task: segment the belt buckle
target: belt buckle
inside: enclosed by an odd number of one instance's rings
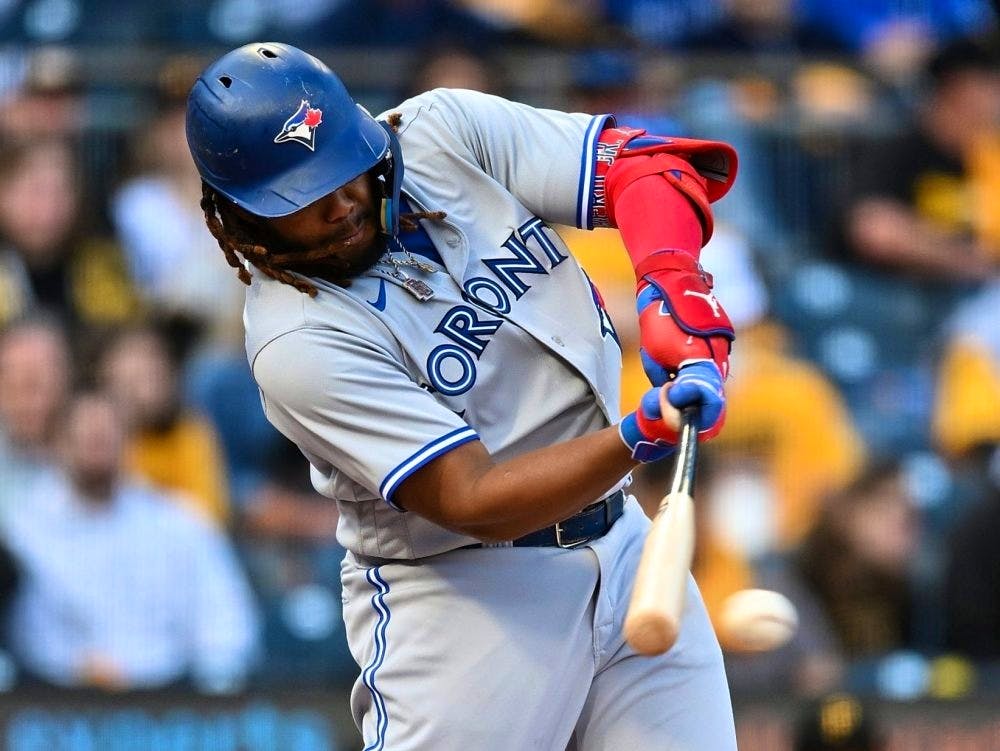
[[[591,538],[589,536],[585,536],[577,540],[564,541],[562,536],[563,532],[561,523],[556,523],[555,528],[556,546],[562,549],[573,549],[588,542]]]

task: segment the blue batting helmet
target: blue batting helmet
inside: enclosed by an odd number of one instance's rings
[[[338,77],[320,60],[294,47],[277,43],[252,43],[233,50],[209,66],[196,80],[188,99],[186,126],[189,148],[202,179],[224,197],[255,215],[266,217],[284,216],[307,206],[377,166],[386,200],[382,208],[384,230],[396,232],[402,167],[398,143],[389,125],[377,121],[353,100]]]

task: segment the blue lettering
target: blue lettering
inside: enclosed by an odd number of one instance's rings
[[[443,344],[434,348],[429,355],[427,361],[427,372],[432,384],[437,391],[448,396],[455,396],[467,392],[476,382],[476,364],[469,352],[453,344]]]
[[[520,233],[525,240],[533,238],[536,240],[551,263],[552,268],[558,265],[568,257],[560,252],[551,239],[545,232],[545,226],[539,218],[535,217],[524,225],[519,228]]]
[[[489,343],[489,339],[498,329],[504,321],[497,319],[488,319],[480,320],[475,310],[467,306],[462,305],[454,307],[447,312],[434,332],[442,333],[456,343],[468,349],[479,358]]]
[[[511,309],[511,301],[505,289],[498,283],[485,277],[473,277],[465,282],[464,287],[467,299],[481,306],[503,315],[510,313]]]
[[[294,711],[281,710],[268,703],[261,702],[238,710],[205,710],[200,713],[186,707],[171,710],[161,718],[139,709],[109,710],[102,705],[53,711],[29,709],[14,711],[8,719],[0,745],[12,751],[144,751],[195,751],[200,748],[215,751],[279,751],[285,747],[307,751],[333,751],[331,729],[322,715],[312,710]]]
[[[527,246],[520,238],[514,231],[503,244],[515,257],[503,259],[483,259],[483,262],[514,295],[517,300],[531,287],[519,278],[518,274],[547,274],[546,270],[532,254]]]

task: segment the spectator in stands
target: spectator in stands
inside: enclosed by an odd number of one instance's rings
[[[67,325],[108,324],[120,321],[135,312],[136,302],[118,250],[113,244],[87,235],[82,229],[79,170],[69,144],[57,138],[35,138],[10,144],[0,151],[0,324],[31,311],[44,310],[60,316]]]
[[[318,686],[347,685],[356,677],[356,666],[347,648],[341,608],[340,566],[345,552],[335,538],[339,515],[337,506],[315,492],[308,479],[307,462],[293,443],[282,437],[263,468],[264,478],[242,506],[241,547],[263,611],[267,657],[261,676],[270,685]]]
[[[186,363],[183,375],[183,401],[209,420],[219,439],[224,457],[233,514],[240,514],[247,501],[257,490],[266,477],[269,460],[279,443],[287,440],[267,421],[259,404],[260,396],[243,350],[219,346],[202,352]]]
[[[54,137],[74,137],[84,129],[85,111],[79,59],[71,49],[64,47],[30,45],[24,48],[19,60],[16,52],[10,55],[17,62],[11,67],[22,68],[23,76],[0,101],[0,138],[13,141],[39,138],[41,134]]]
[[[649,2],[645,0],[604,0],[603,4],[607,20],[621,27],[634,38],[651,45],[675,48],[682,47],[687,40],[704,33],[725,16],[725,4],[723,0],[674,0],[670,2]]]
[[[130,481],[122,474],[123,426],[112,400],[99,393],[80,393],[70,400],[57,438],[60,471],[35,487],[22,512],[11,516],[4,535],[23,572],[23,581],[13,606],[10,635],[13,652],[29,675],[59,686],[92,686],[109,689],[158,688],[188,679],[204,690],[228,690],[240,687],[249,672],[257,643],[256,617],[249,589],[224,538],[211,526],[162,493]]]
[[[982,498],[965,512],[951,531],[947,543],[943,610],[946,620],[946,638],[948,648],[979,660],[1000,661],[1000,597],[998,593],[1000,574],[1000,450],[995,442],[992,446],[983,445],[975,451],[979,473],[984,476],[986,488]]]
[[[826,375],[812,363],[791,353],[787,331],[777,320],[763,314],[744,327],[727,387],[729,401],[726,436],[720,436],[714,447],[720,453],[743,457],[760,470],[759,481],[770,490],[773,500],[771,538],[774,551],[787,551],[797,546],[816,522],[823,497],[846,486],[860,472],[866,453],[865,444],[840,393]],[[794,416],[808,414],[806,421]]]
[[[989,285],[960,305],[947,325],[945,350],[939,367],[934,414],[934,433],[937,444],[949,457],[958,458],[986,447],[1000,445],[1000,328],[996,325],[1000,302],[1000,274]]]
[[[349,683],[356,676],[356,665],[347,650],[341,611],[340,565],[345,550],[336,542],[337,506],[315,492],[309,482],[307,462],[298,449],[267,422],[259,405],[259,391],[251,376],[245,354],[216,349],[211,355],[198,358],[186,368],[187,397],[203,414],[211,418],[224,446],[232,495],[231,525],[237,532],[240,551],[260,603],[266,656],[258,677],[269,685],[326,687]]]
[[[892,460],[874,462],[847,488],[828,497],[814,527],[796,551],[756,562],[754,579],[757,586],[783,593],[794,603],[800,615],[799,629],[787,645],[768,653],[731,657],[726,661],[732,690],[756,690],[762,685],[787,685],[801,695],[814,696],[834,689],[840,684],[848,661],[880,657],[897,649],[916,648],[916,625],[913,618],[915,566],[913,558],[919,543],[920,527],[914,502],[909,494],[901,468]]]
[[[919,109],[917,127],[888,143],[878,142],[858,162],[859,179],[852,192],[844,226],[847,249],[860,260],[914,276],[946,281],[982,281],[997,273],[1000,262],[1000,220],[996,219],[1000,196],[994,171],[984,166],[1000,164],[1000,72],[995,54],[971,42],[958,42],[941,51],[928,65],[929,89]]]
[[[403,89],[400,100],[439,87],[468,89],[505,96],[506,81],[500,62],[491,58],[486,51],[474,49],[459,42],[436,38],[430,46],[418,51],[409,77]]]
[[[128,468],[158,487],[171,490],[216,523],[225,523],[229,510],[228,490],[223,456],[215,431],[208,421],[186,408],[182,402],[179,386],[179,364],[173,360],[164,337],[155,327],[147,326],[117,331],[99,359],[97,370],[98,380],[120,407],[130,432],[126,453]],[[248,408],[259,409],[258,405],[252,403]]]
[[[895,649],[913,646],[912,597],[913,558],[920,540],[920,520],[899,465],[891,461],[873,464],[843,491],[831,497],[824,506],[816,525],[794,557],[794,572],[816,596],[832,626],[844,655],[850,658],[878,656]]]
[[[719,632],[721,645],[724,651],[731,690],[735,693],[753,694],[765,686],[780,686],[784,691],[807,696],[818,695],[839,685],[844,673],[844,662],[835,634],[821,606],[799,579],[787,573],[786,557],[770,552],[774,533],[767,525],[772,515],[773,491],[767,483],[765,472],[751,455],[709,446],[700,461],[696,504],[697,538],[692,572],[702,592],[710,616],[717,624],[725,599],[739,590],[756,587],[780,590],[795,602],[798,610],[799,624],[792,641],[778,650],[760,655],[742,653],[738,646],[727,642],[724,630]]]
[[[156,112],[134,133],[130,175],[111,196],[111,217],[127,258],[130,271],[144,299],[161,316],[175,316],[192,321],[196,334],[206,333],[212,341],[242,341],[242,285],[235,279],[207,228],[199,206],[202,184],[188,153],[184,127],[186,96],[202,64],[185,56],[170,59],[160,71]]]
[[[534,40],[566,45],[585,44],[593,40],[595,27],[601,28],[601,32],[605,39],[614,32],[601,23],[601,0],[452,0],[452,4],[464,8],[472,16],[500,30],[509,32],[516,29]],[[519,41],[507,39],[508,43]]]
[[[300,24],[293,30],[294,17],[288,13],[273,14],[279,17],[272,22],[275,27],[293,31],[296,39],[315,45],[359,45],[398,49],[426,44],[427,40],[442,37],[463,39],[473,47],[482,47],[508,35],[512,30],[497,14],[479,13],[463,8],[463,3],[451,0],[355,0],[349,3],[341,2],[329,3],[325,15],[306,26]],[[503,3],[496,6],[500,9],[512,3]]]
[[[32,482],[47,469],[52,459],[52,442],[55,423],[66,399],[71,377],[69,349],[62,330],[52,320],[28,319],[12,324],[0,332],[0,525],[9,514],[23,507],[23,498]]]
[[[695,492],[698,502],[695,506],[696,540],[691,568],[713,624],[718,624],[723,602],[727,597],[740,590],[754,587],[754,571],[744,551],[728,543],[720,534],[714,522],[715,513],[712,507],[718,480],[728,471],[725,460],[720,462],[710,447],[706,445],[705,450],[699,451],[698,469]],[[670,462],[661,462],[654,471],[661,489],[660,496],[667,491]],[[724,650],[729,645],[722,643]]]
[[[662,71],[658,80],[644,80],[639,51],[616,47],[594,47],[574,55],[570,62],[571,69],[569,91],[571,110],[594,113],[614,113],[620,124],[646,129],[650,133],[668,135],[685,135],[686,128],[668,113],[677,83],[677,70]]]

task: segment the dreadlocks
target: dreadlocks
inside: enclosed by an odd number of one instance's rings
[[[267,276],[280,282],[290,285],[313,298],[317,293],[317,288],[307,280],[292,273],[289,269],[305,262],[320,260],[330,262],[334,260],[326,249],[300,252],[276,253],[251,239],[255,228],[233,210],[233,205],[203,180],[200,205],[204,213],[206,225],[222,250],[229,265],[237,270],[238,277],[245,285],[250,285],[252,275],[241,260],[240,255]],[[438,221],[445,219],[446,213],[442,211],[421,212],[402,213],[399,218],[400,229],[407,231],[417,230],[420,218]],[[391,113],[386,120],[393,130],[397,130],[402,120],[400,113]],[[345,287],[350,285],[345,261],[344,266],[344,278],[335,280],[337,284]]]
[[[228,208],[227,203],[221,199],[213,188],[203,181],[201,205],[208,228],[217,241],[231,267],[236,268],[238,277],[245,285],[250,285],[252,276],[240,259],[237,252],[268,277],[290,285],[314,298],[318,291],[313,284],[272,263],[271,252],[264,246],[245,239],[246,233],[239,228],[240,222]]]

